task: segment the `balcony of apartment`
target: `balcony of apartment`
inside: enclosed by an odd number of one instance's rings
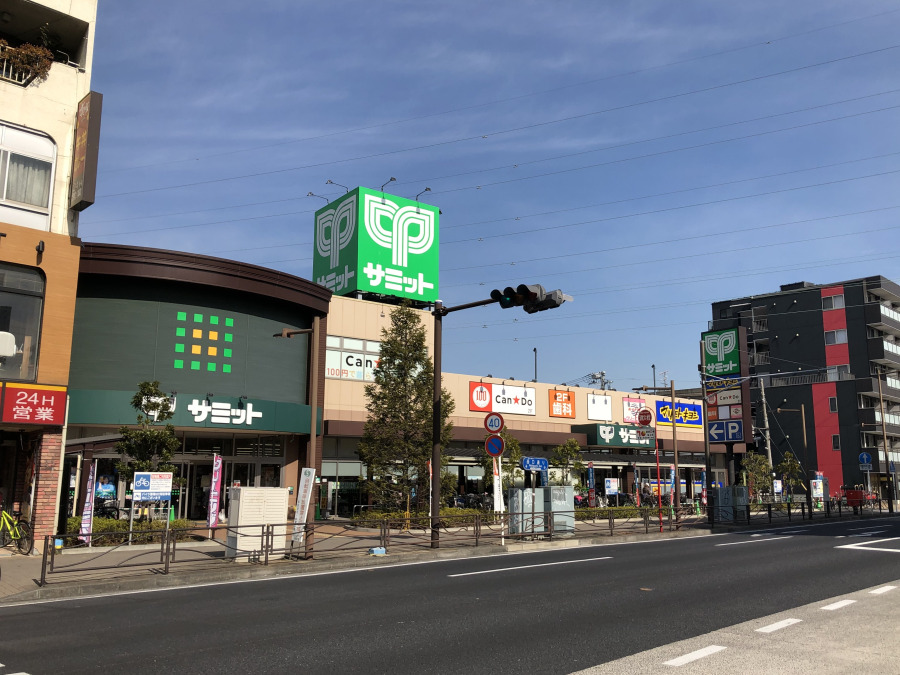
[[[860,424],[864,425],[870,433],[880,431],[882,420],[882,415],[879,407],[865,407],[858,409],[858,420]],[[887,434],[896,435],[900,434],[900,414],[888,412],[884,416],[886,420]]]
[[[868,355],[870,361],[900,369],[900,343],[895,342],[888,340],[883,337],[874,337],[868,339]]]
[[[888,375],[881,378],[881,393],[885,400],[895,402],[900,402],[900,379],[895,375]],[[865,378],[857,378],[857,393],[867,395],[874,398],[878,398],[879,394],[879,384],[876,376]]]
[[[900,336],[900,312],[892,308],[879,303],[873,303],[865,306],[865,319],[868,326],[893,335]]]
[[[41,78],[42,67],[40,62],[45,58],[56,67],[84,68],[87,57],[88,34],[89,24],[83,20],[28,0],[4,0],[0,15],[0,82],[26,87]],[[43,49],[47,50],[44,57]]]
[[[771,387],[796,386],[838,381],[848,381],[857,379],[854,374],[847,372],[819,372],[817,373],[808,373],[793,375],[786,373],[773,373],[769,374],[765,384],[767,388]]]

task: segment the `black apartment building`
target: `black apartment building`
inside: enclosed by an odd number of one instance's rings
[[[891,498],[890,470],[900,465],[900,286],[880,275],[827,284],[797,283],[783,285],[775,292],[716,302],[712,306],[711,331],[743,326],[747,331],[756,446],[759,452],[766,454],[765,426],[768,421],[773,466],[791,450],[801,463],[807,480],[819,472],[827,478],[831,496],[838,496],[842,487],[864,486],[886,498]],[[871,454],[871,472],[861,468],[861,453]]]

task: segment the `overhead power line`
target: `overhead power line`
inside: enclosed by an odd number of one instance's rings
[[[893,9],[774,38],[760,42],[646,67],[537,91],[436,112],[347,129],[273,143],[182,159],[139,165],[100,172],[104,174],[182,163],[286,146],[293,144],[393,126],[420,120],[477,109],[543,95],[574,88],[579,88],[605,81],[634,75],[757,48],[870,19],[882,17],[900,11],[900,9]]]
[[[247,174],[166,186],[99,195],[106,199],[117,197],[187,188],[279,174],[361,160],[387,156],[425,149],[432,149],[437,147],[509,134],[618,111],[709,92],[758,81],[886,52],[898,49],[900,44],[877,49],[766,74],[664,96],[546,121],[444,141],[439,141],[409,148],[386,151],[362,156]]]

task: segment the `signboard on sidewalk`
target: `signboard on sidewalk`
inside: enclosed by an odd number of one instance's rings
[[[173,472],[135,472],[134,476],[133,501],[137,502],[142,501],[170,501],[171,497],[173,477]]]

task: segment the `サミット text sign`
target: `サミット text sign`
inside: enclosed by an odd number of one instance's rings
[[[340,295],[360,291],[433,302],[438,296],[439,208],[367,188],[358,187],[316,212],[313,276],[317,283]]]

